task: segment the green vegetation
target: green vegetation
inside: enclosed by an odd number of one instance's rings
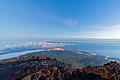
[[[97,55],[93,55],[89,53],[85,52],[81,52],[81,54],[77,54],[78,51],[64,50],[65,51],[57,50],[53,50],[49,51],[44,51],[32,53],[30,53],[22,56],[30,56],[34,55],[45,56],[49,56],[47,57],[58,59],[60,61],[70,64],[74,65],[74,66],[82,68],[82,67],[93,66],[101,65],[110,61],[114,59],[114,60],[118,60],[119,59],[111,58],[105,59],[105,57],[103,56]]]

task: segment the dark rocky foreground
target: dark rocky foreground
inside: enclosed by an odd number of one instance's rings
[[[102,66],[94,66],[92,67],[90,66],[86,68],[80,69],[78,69],[70,65],[59,61],[55,59],[50,59],[49,57],[35,56],[30,56],[28,57],[21,57],[9,59],[0,61],[0,80],[120,80],[120,64],[116,62],[111,62],[106,64]]]

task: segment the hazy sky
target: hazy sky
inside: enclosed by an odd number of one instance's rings
[[[10,39],[29,38],[120,38],[120,0],[0,0],[0,39]]]

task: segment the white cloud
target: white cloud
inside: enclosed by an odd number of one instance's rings
[[[4,54],[0,55],[0,60],[10,58],[16,57],[30,53],[37,52],[44,51],[46,50],[41,50],[37,49],[39,50],[31,50],[25,51],[17,52],[6,54]]]
[[[77,37],[78,39],[78,37],[83,38],[113,38],[120,39],[120,25],[116,25],[114,26],[99,26],[95,27],[95,26],[93,27],[89,27],[89,29],[85,29],[82,31],[77,31],[73,36],[73,37]]]
[[[25,47],[30,48],[46,48],[57,47],[61,47],[67,45],[62,43],[57,43],[43,42],[31,42],[27,41],[29,42],[19,42],[15,43],[11,42],[7,43],[8,42],[4,43],[1,43],[0,46],[0,50],[14,49],[17,48],[27,48]]]
[[[70,26],[74,26],[78,24],[79,22],[79,20],[66,19],[65,22],[67,24]]]
[[[118,26],[113,26],[113,28],[116,27],[114,28],[120,29],[120,25],[116,25]]]

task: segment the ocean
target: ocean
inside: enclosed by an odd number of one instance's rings
[[[118,39],[69,39],[71,38],[67,39],[63,39],[59,38],[61,39],[44,39],[30,40],[18,41],[14,41],[0,42],[0,57],[3,57],[0,59],[7,59],[5,58],[15,57],[26,54],[36,51],[37,51],[50,48],[59,47],[64,48],[70,50],[76,50],[83,51],[96,54],[104,56],[108,56],[113,57],[120,58],[120,40]]]
[[[104,56],[108,56],[113,57],[120,58],[120,42],[69,42],[73,44],[74,45],[69,45],[64,47],[65,49],[76,50],[85,51],[86,52],[93,53]]]

